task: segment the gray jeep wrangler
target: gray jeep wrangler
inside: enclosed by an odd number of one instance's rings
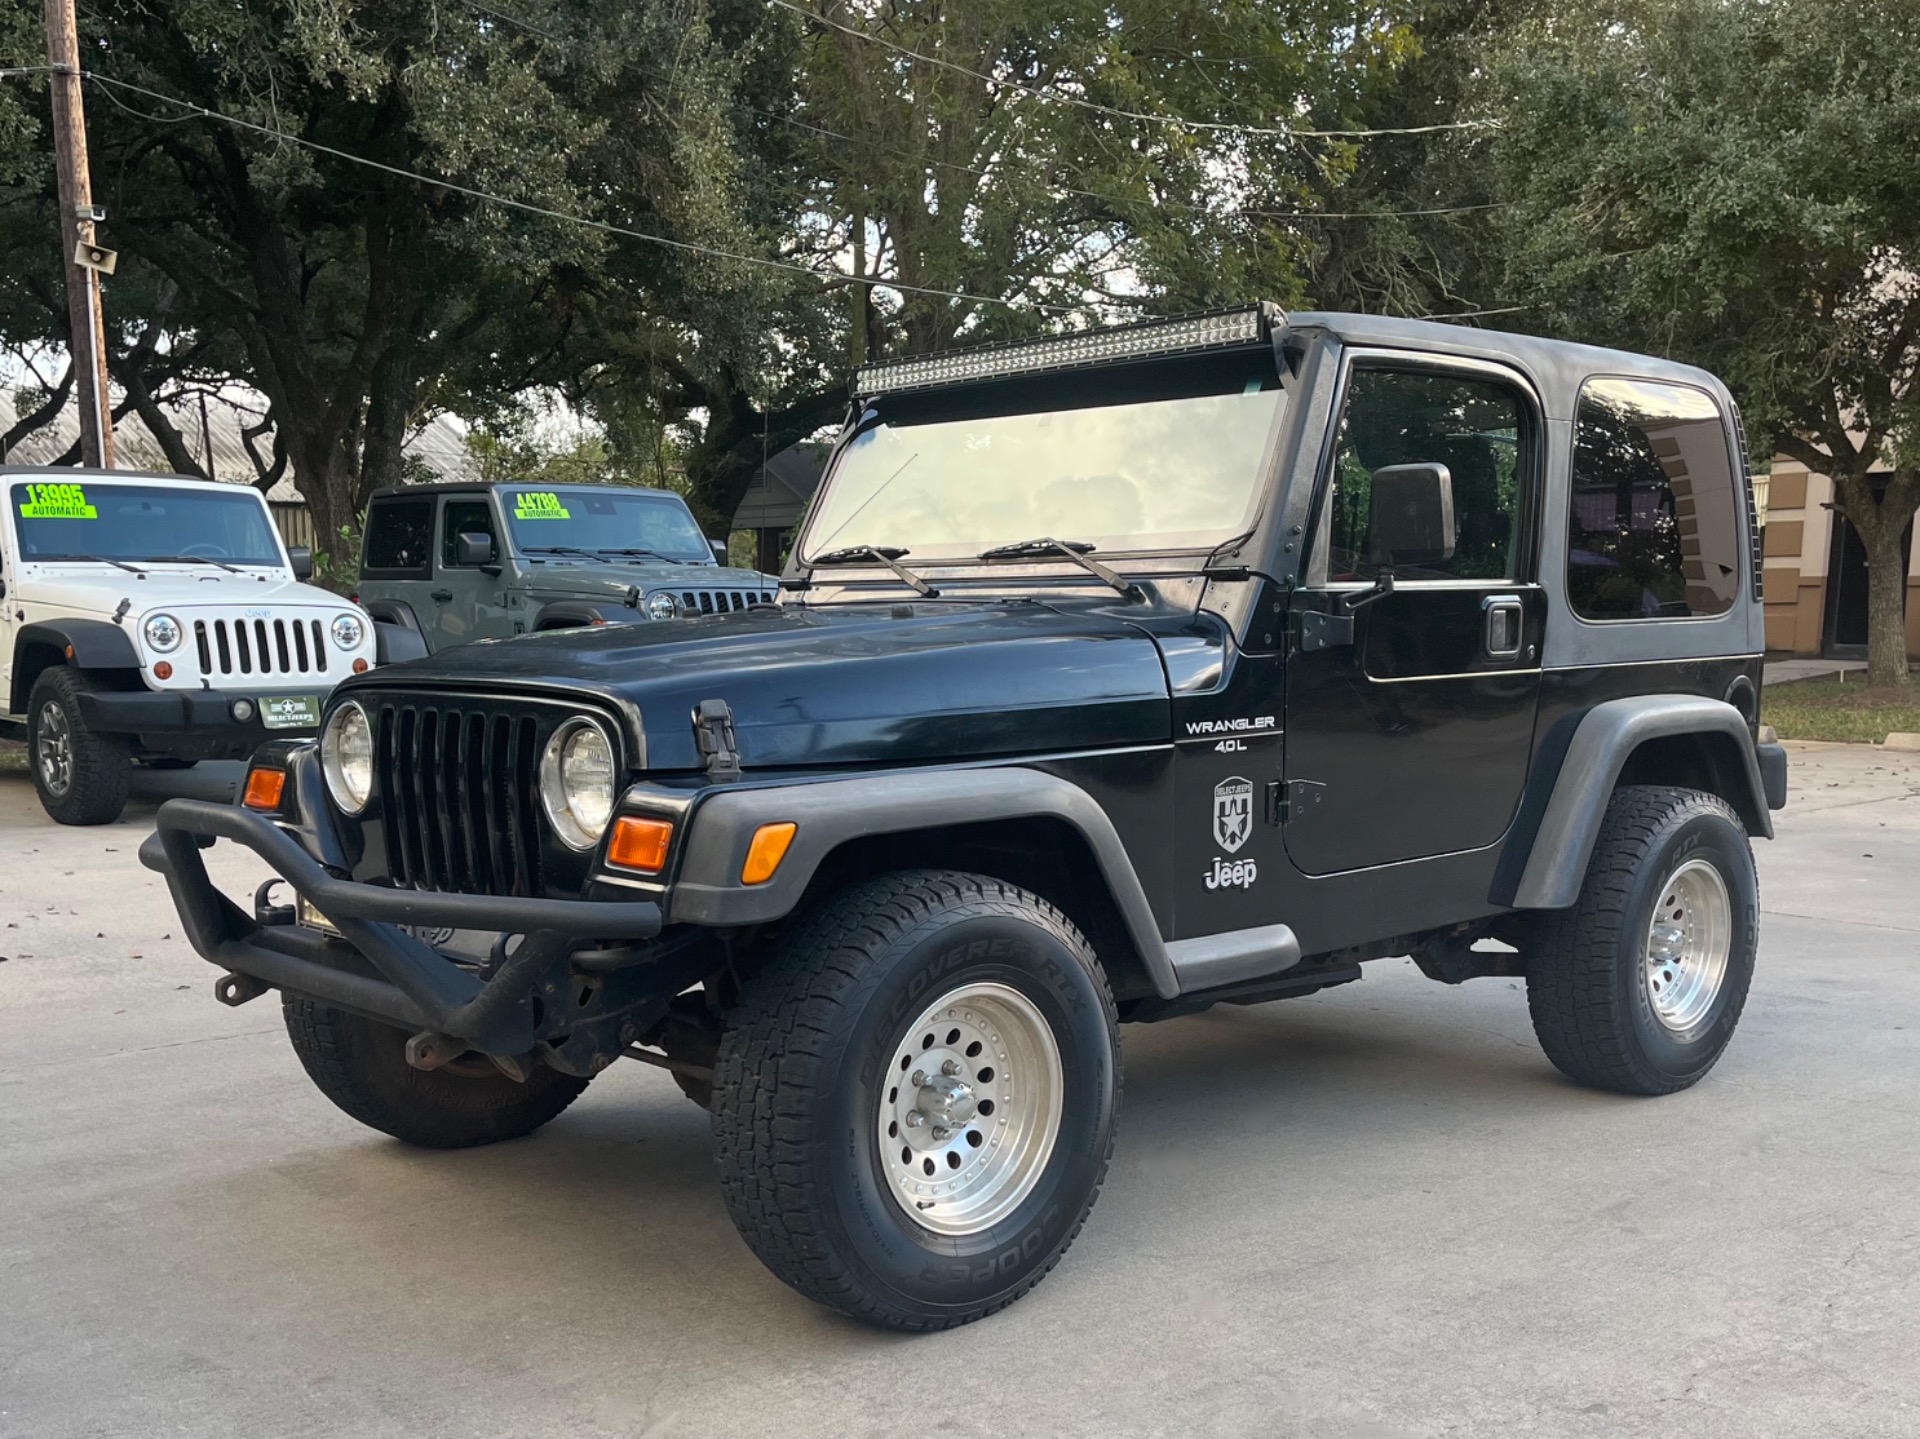
[[[376,491],[371,501],[363,542],[359,601],[376,620],[418,634],[420,654],[481,639],[502,639],[523,633],[729,612],[776,599],[774,577],[726,566],[725,545],[706,538],[683,499],[669,491],[604,485],[554,486],[470,483],[417,485]]]

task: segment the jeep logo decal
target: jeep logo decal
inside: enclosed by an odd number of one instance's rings
[[[1241,777],[1229,777],[1218,784],[1214,789],[1213,835],[1217,844],[1230,854],[1236,852],[1250,836],[1253,786],[1249,780]]]

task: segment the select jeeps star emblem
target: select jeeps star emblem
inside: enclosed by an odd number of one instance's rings
[[[1250,836],[1253,786],[1249,780],[1241,777],[1229,777],[1218,784],[1214,789],[1213,835],[1217,844],[1230,854],[1237,851]]]

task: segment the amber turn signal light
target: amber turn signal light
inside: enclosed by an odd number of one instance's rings
[[[666,864],[674,826],[670,821],[634,815],[623,815],[616,820],[607,851],[607,861],[611,865],[644,873],[658,873]]]
[[[779,822],[761,825],[753,835],[741,874],[742,884],[755,885],[764,883],[772,878],[783,860],[796,833],[797,825],[793,822]]]
[[[171,679],[174,672],[170,662],[162,660],[153,665],[153,671],[155,678],[164,681]]]
[[[279,808],[286,780],[286,772],[279,770],[260,768],[249,772],[243,796],[243,806],[258,810],[273,811]]]

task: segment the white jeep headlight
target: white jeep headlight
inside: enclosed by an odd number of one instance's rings
[[[615,799],[615,766],[612,746],[599,724],[584,718],[573,718],[561,725],[549,740],[542,755],[539,786],[544,809],[558,836],[574,850],[588,851],[598,842],[611,816]]]
[[[336,646],[341,650],[350,651],[358,647],[364,638],[365,628],[359,616],[349,613],[343,613],[334,617],[330,627],[331,636]]]
[[[649,618],[657,621],[675,618],[680,610],[673,594],[667,592],[657,592],[647,597],[644,607]]]
[[[365,806],[370,796],[373,772],[373,738],[371,725],[365,710],[357,701],[349,700],[337,708],[326,722],[321,735],[321,757],[323,772],[329,792],[336,805],[347,815],[358,814]]]
[[[144,622],[143,633],[147,645],[154,651],[165,653],[174,650],[181,643],[183,632],[179,622],[171,615],[160,613],[151,616]]]

